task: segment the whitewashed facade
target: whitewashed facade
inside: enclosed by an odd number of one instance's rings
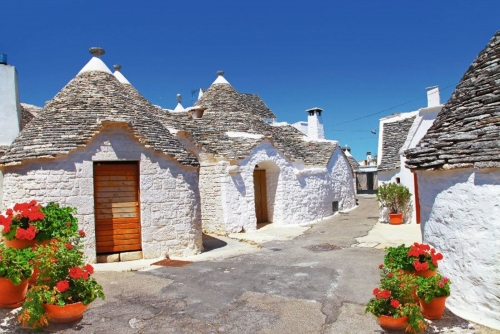
[[[500,112],[500,31],[498,31],[464,74],[451,97],[417,146],[406,151],[406,164],[417,176],[420,200],[421,226],[423,241],[437,248],[445,256],[439,267],[440,272],[452,280],[451,294],[445,305],[456,314],[464,318],[500,330],[500,222],[500,142],[499,138],[500,120],[498,116]]]
[[[436,86],[427,89],[428,106],[412,112],[402,113],[393,115],[380,119],[377,169],[379,185],[388,182],[399,183],[407,187],[412,195],[412,206],[406,214],[405,219],[406,223],[417,223],[417,215],[416,211],[418,198],[415,187],[414,174],[405,165],[406,159],[404,155],[405,150],[415,147],[433,123],[437,115],[441,109],[439,88]],[[389,222],[389,219],[387,210],[381,210],[380,217],[380,221]],[[393,136],[392,140],[387,138]],[[388,150],[389,146],[392,150]]]

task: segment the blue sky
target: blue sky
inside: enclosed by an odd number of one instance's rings
[[[1,21],[0,53],[7,54],[9,63],[18,69],[21,101],[42,106],[73,78],[90,58],[89,46],[101,46],[107,51],[102,60],[111,68],[115,64],[122,64],[122,74],[150,101],[165,108],[174,108],[176,93],[182,93],[184,107],[191,105],[191,93],[194,89],[207,88],[215,79],[217,70],[224,70],[226,79],[241,93],[258,93],[278,117],[278,121],[296,122],[307,118],[305,110],[317,106],[324,109],[323,117],[327,138],[339,140],[342,146],[348,144],[357,160],[363,159],[367,151],[377,152],[377,137],[368,130],[378,129],[379,118],[395,113],[415,110],[426,105],[426,87],[437,85],[441,87],[441,101],[446,102],[465,71],[500,26],[500,0],[472,1],[375,1],[371,0],[347,1],[260,1],[198,1],[108,1],[98,0],[46,1],[4,0],[0,14]]]

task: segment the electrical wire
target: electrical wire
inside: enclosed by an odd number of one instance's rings
[[[415,102],[424,98],[425,97],[419,97],[419,98],[403,103],[387,109],[364,116],[360,117],[350,120],[338,123],[336,123],[336,127],[338,125],[349,123],[366,118],[376,115],[395,109],[413,102]],[[453,84],[440,89],[442,91],[448,89],[448,88],[456,86],[458,84]],[[430,94],[434,94],[436,93],[432,93]],[[437,93],[440,91],[436,92]]]

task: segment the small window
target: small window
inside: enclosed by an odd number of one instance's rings
[[[396,183],[399,184],[400,184],[400,179],[398,176],[396,179]]]

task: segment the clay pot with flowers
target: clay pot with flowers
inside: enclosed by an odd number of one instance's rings
[[[373,290],[373,296],[368,303],[365,311],[374,314],[382,327],[388,330],[404,330],[410,333],[418,333],[426,329],[425,321],[420,308],[415,302],[412,293],[415,288],[415,276],[407,273],[402,270],[396,271],[392,271],[381,265],[381,278],[379,286]]]
[[[45,217],[41,211],[41,207],[34,199],[33,201],[24,203],[17,203],[11,208],[7,209],[4,215],[0,215],[0,224],[2,227],[2,234],[4,238],[4,243],[9,247],[22,248],[34,246],[36,241],[41,241],[38,235],[40,230],[38,229],[36,224],[40,223]]]
[[[69,242],[53,239],[48,244],[37,247],[35,251],[35,261],[41,270],[35,284],[28,292],[18,319],[25,326],[31,326],[37,329],[48,324],[48,321],[59,323],[71,322],[81,319],[88,305],[98,297],[104,299],[103,289],[91,275],[95,272],[91,264],[85,264],[79,243],[75,242]]]
[[[63,207],[58,204],[51,202],[44,206],[41,205],[34,200],[28,202],[15,204],[12,208],[7,209],[3,215],[0,215],[0,226],[3,226],[2,235],[4,238],[4,242],[8,247],[22,248],[34,246],[54,238],[65,240],[75,237],[78,233],[78,225],[77,220],[74,216],[76,210],[71,207]]]
[[[388,209],[389,215],[389,219],[391,224],[396,225],[402,224],[404,220],[404,215],[409,211],[411,204],[411,194],[408,188],[401,184],[390,182],[386,182],[388,183],[384,183],[378,187],[376,195],[377,199],[380,203],[381,207]]]
[[[450,296],[450,279],[441,275],[438,272],[435,276],[423,277],[416,277],[416,284],[417,286],[416,293],[419,299],[421,308],[425,318],[430,319],[441,319],[445,309],[445,302],[447,297]]]
[[[28,285],[28,279],[32,276],[34,254],[31,248],[22,249],[10,248],[0,243],[0,308],[16,308],[20,306],[25,297]]]
[[[415,242],[414,244],[408,247],[403,244],[396,247],[390,247],[386,248],[386,253],[384,259],[384,263],[386,267],[392,270],[403,270],[409,273],[413,273],[417,276],[430,276],[435,275],[438,265],[438,261],[443,260],[443,255],[427,244],[422,244]]]
[[[50,202],[46,205],[42,206],[34,200],[28,202],[15,204],[12,208],[6,210],[4,215],[0,215],[0,226],[4,240],[5,246],[16,248],[35,247],[41,244],[46,244],[51,239],[55,238],[67,241],[78,236],[83,231],[78,231],[78,224],[77,220],[74,216],[76,209],[71,207],[64,207],[54,202]],[[39,272],[39,268],[35,266],[33,275],[29,282],[30,284],[34,283]]]

